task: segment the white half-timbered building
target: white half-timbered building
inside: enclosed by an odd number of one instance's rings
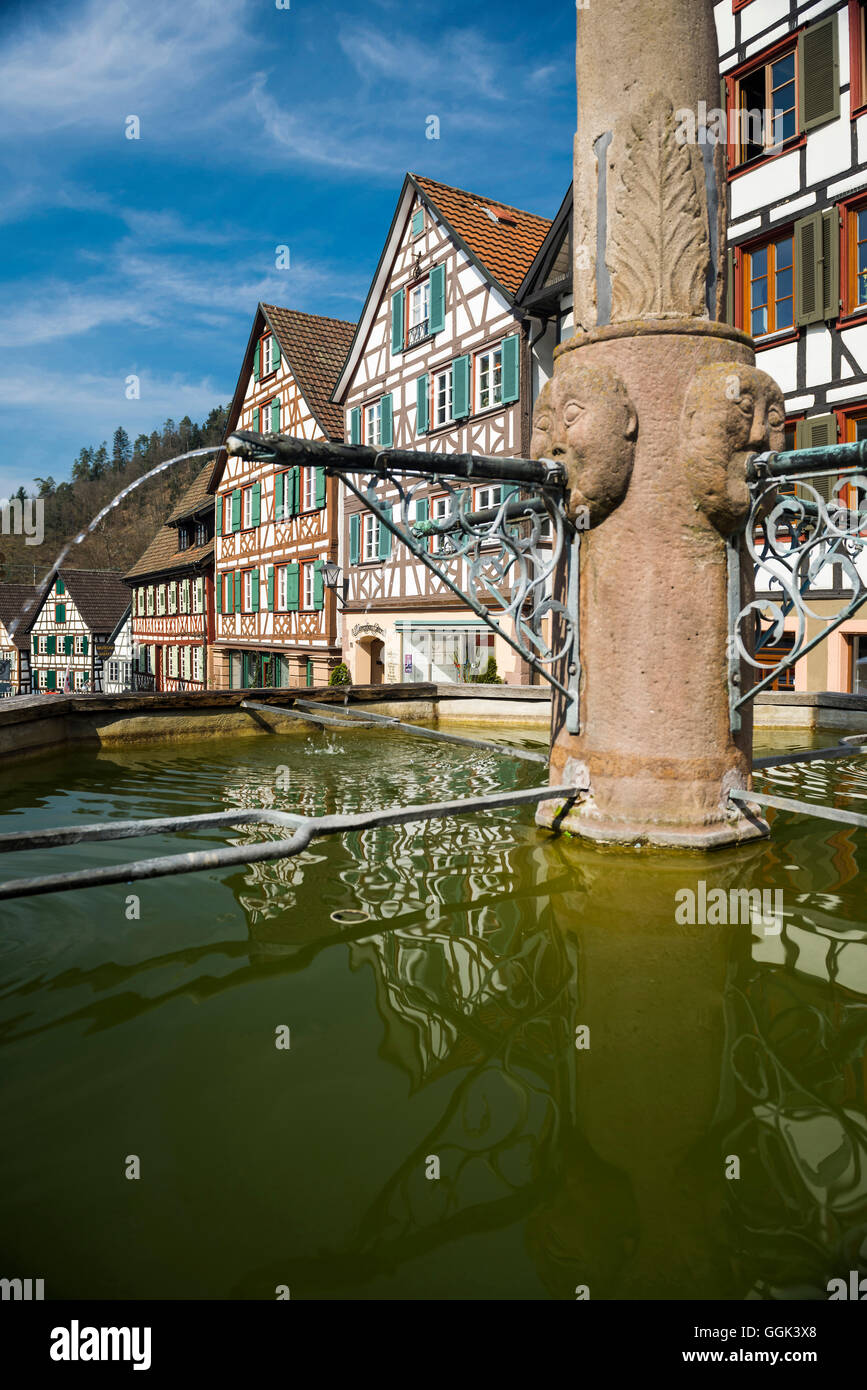
[[[135,688],[134,675],[135,656],[132,632],[132,602],[131,597],[127,609],[118,621],[107,642],[105,654],[103,658],[102,683],[105,694],[117,694],[131,691]]]
[[[47,694],[62,692],[102,693],[104,689],[104,666],[113,635],[129,610],[130,594],[119,572],[76,569],[62,566],[51,574],[42,593],[41,605],[30,629],[30,658],[32,689],[34,693]]]
[[[529,451],[532,399],[531,347],[526,326],[514,295],[550,229],[548,219],[412,174],[406,176],[388,236],[355,334],[333,396],[345,412],[346,437],[352,442],[434,452],[522,456]],[[522,684],[531,680],[528,665],[380,524],[373,513],[350,494],[345,495],[341,562],[345,571],[344,658],[356,683],[463,680],[482,671],[493,654],[501,678]],[[434,485],[416,496],[414,520],[434,520],[446,514],[447,495]],[[470,511],[492,506],[501,499],[500,487],[474,487]],[[384,484],[378,494],[386,505],[396,506],[397,494]],[[467,575],[456,561],[454,579],[466,590]]]
[[[41,592],[35,587],[23,584],[0,582],[0,698],[31,692],[30,661],[30,628],[38,612]]]
[[[212,683],[223,688],[253,688],[325,684],[341,657],[335,596],[324,587],[322,566],[339,558],[338,483],[319,469],[281,468],[228,456],[221,450],[211,480],[216,516],[216,638],[212,653]],[[352,323],[260,303],[255,316],[227,425],[227,435],[237,428],[343,442],[342,411],[329,399],[356,327]]]
[[[147,691],[197,690],[207,688],[208,654],[214,631],[214,528],[213,500],[208,491],[214,467],[214,460],[208,460],[138,561],[128,572],[125,580],[132,590],[131,638],[134,688]]]

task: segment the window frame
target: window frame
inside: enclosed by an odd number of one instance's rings
[[[260,340],[260,366],[259,370],[260,374],[260,380],[272,375],[276,372],[277,368],[273,361],[273,334],[267,331]],[[267,346],[267,358],[268,364],[266,368],[266,344]]]
[[[752,337],[748,320],[748,299],[746,293],[746,284],[750,258],[756,252],[771,244],[790,238],[793,244],[792,259],[793,299],[792,304],[793,326],[764,334],[753,340],[757,352],[793,341],[797,341],[803,331],[803,326],[798,324],[796,316],[796,299],[798,268],[798,239],[794,232],[796,223],[792,222],[777,227],[770,237],[766,231],[730,248],[733,258],[734,290],[734,325]]]
[[[366,509],[361,514],[360,558],[359,563],[378,563],[380,559],[379,554],[379,531],[380,527],[379,518],[372,512]],[[371,554],[367,553],[370,548]]]
[[[503,408],[503,365],[502,361],[503,343],[502,339],[496,343],[483,348],[473,354],[472,381],[471,385],[472,399],[471,415],[476,415]],[[494,359],[499,353],[499,400],[495,400],[486,405],[481,405],[481,366],[483,359],[488,358]],[[496,375],[492,379],[492,386],[496,384]]]
[[[254,529],[252,519],[252,507],[253,485],[248,485],[241,488],[241,531]]]
[[[288,613],[288,564],[277,565],[276,574],[275,597],[275,612]]]
[[[795,333],[798,327],[795,316],[796,266],[796,240],[793,227],[769,238],[765,237],[741,249],[741,305],[743,329],[758,343],[773,341],[778,342],[783,336]],[[767,252],[767,265],[764,277],[767,283],[767,303],[763,306],[767,312],[769,323],[773,317],[774,325],[759,335],[752,332],[752,312],[751,287],[753,283],[751,272],[753,257],[763,251]],[[780,327],[776,326],[777,304],[784,301],[778,300],[776,294],[776,277],[778,273],[776,262],[778,245],[787,241],[791,243],[791,266],[782,268],[791,270],[791,295],[784,298],[791,301],[791,323]]]
[[[867,3],[863,0],[849,0],[848,7],[849,31],[850,114],[852,121],[867,108]]]
[[[431,371],[431,429],[444,428],[454,423],[453,402],[453,372],[451,362],[446,367],[438,371]],[[439,384],[442,379],[447,379],[447,386],[445,394],[445,414],[443,419],[439,420]]]
[[[766,161],[781,157],[806,143],[807,133],[800,128],[800,67],[798,59],[799,38],[805,26],[801,26],[758,55],[754,55],[732,71],[722,75],[725,86],[726,145],[728,174],[730,180],[756,168]],[[740,144],[741,133],[739,121],[735,140],[732,139],[732,127],[731,112],[739,109],[737,98],[741,82],[763,67],[767,69],[790,53],[794,55],[794,79],[796,132],[778,145],[766,143],[761,154],[755,154],[746,159],[740,158]],[[765,105],[763,111],[768,109],[769,73],[765,73]]]
[[[313,467],[301,468],[301,500],[300,512],[304,513],[317,510],[316,495],[316,471]]]
[[[861,305],[853,303],[853,291],[857,283],[857,234],[857,219],[859,212],[867,212],[867,193],[863,190],[847,199],[842,200],[837,206],[839,220],[840,252],[840,295],[841,305],[839,318],[846,321],[847,327],[864,321],[867,310],[867,297]]]
[[[382,397],[364,407],[365,442],[368,447],[382,447]]]
[[[315,577],[316,561],[306,561],[301,563],[300,606],[302,611],[307,612],[315,611]],[[309,603],[308,600],[308,586],[309,588]]]
[[[424,275],[406,285],[404,300],[404,331],[405,351],[416,347],[432,336],[430,331],[431,303],[430,270]],[[414,323],[413,318],[413,304],[415,293],[425,291],[424,299],[426,310],[425,314]],[[425,331],[417,333],[415,339],[411,341],[410,336],[412,330],[421,328]]]
[[[244,615],[253,613],[252,604],[252,585],[253,567],[249,567],[241,570],[241,611]]]

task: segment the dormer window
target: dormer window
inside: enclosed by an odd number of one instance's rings
[[[262,342],[262,375],[268,375],[276,369],[274,346],[275,341],[272,335],[267,335]]]
[[[185,526],[180,526],[178,532],[178,550],[186,550],[189,546],[190,537],[188,528]]]
[[[207,523],[203,520],[196,523],[195,536],[195,542],[196,546],[202,546],[206,544],[208,539],[208,530]]]

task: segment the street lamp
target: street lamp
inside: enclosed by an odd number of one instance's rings
[[[344,605],[347,591],[348,581],[345,577],[341,582],[342,567],[335,562],[326,562],[322,566],[323,581],[326,588],[335,594],[340,612],[344,610]]]

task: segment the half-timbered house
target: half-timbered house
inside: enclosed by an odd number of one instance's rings
[[[337,481],[318,469],[284,469],[227,456],[223,450],[217,460],[210,488],[215,494],[216,530],[216,637],[212,651],[212,680],[219,687],[301,686],[324,683],[341,657],[336,600],[323,584],[323,564],[338,561],[340,500]],[[299,438],[343,441],[343,414],[330,397],[353,336],[355,324],[260,303],[255,316],[227,425],[227,434],[237,428],[289,434]]]
[[[470,452],[492,455],[526,455],[529,448],[532,400],[531,343],[515,294],[551,226],[546,218],[410,173],[405,179],[393,220],[334,397],[344,410],[347,439],[385,449],[395,446],[438,453]],[[528,665],[404,546],[396,543],[370,510],[350,495],[345,500],[342,555],[345,572],[344,657],[356,682],[464,679],[484,669],[491,654],[506,681],[528,682]],[[445,516],[449,503],[443,489],[433,486],[416,495],[413,520],[433,520]],[[469,510],[481,510],[502,500],[499,486],[479,486],[467,501]],[[397,494],[385,485],[378,490],[383,504],[395,507]],[[466,575],[456,563],[455,580],[465,586]]]
[[[209,459],[138,561],[127,573],[126,581],[132,590],[131,633],[134,665],[133,682],[136,689],[163,691],[207,688],[208,652],[214,634],[214,523],[213,500],[208,490],[215,464]]]
[[[119,572],[76,569],[63,566],[53,571],[42,591],[41,604],[30,629],[30,657],[32,688],[35,693],[79,692],[100,694],[104,689],[104,665],[113,633],[129,610],[130,594]]]
[[[30,663],[30,628],[38,612],[40,592],[37,588],[23,584],[1,582],[0,587],[0,698],[31,691]]]

